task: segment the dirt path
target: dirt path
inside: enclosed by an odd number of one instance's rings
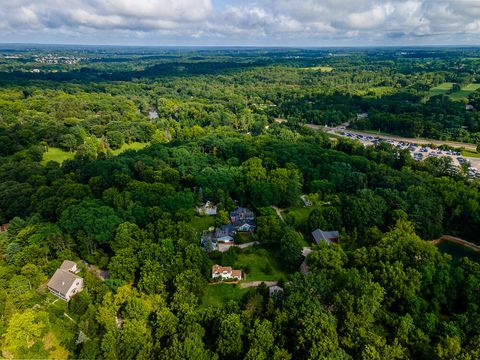
[[[282,221],[282,222],[286,222],[285,221],[281,213],[282,211],[283,210],[277,207],[272,205],[271,207],[275,210],[276,213]]]
[[[239,248],[244,249],[255,245],[259,245],[260,243],[258,241],[254,241],[252,242],[241,244],[236,244],[235,246]]]
[[[263,283],[265,283],[266,286],[273,286],[278,284],[278,281],[252,281],[250,282],[246,282],[240,283],[240,288],[244,288],[257,287],[261,285]]]
[[[433,240],[431,242],[432,244],[437,245],[441,243],[442,241],[446,241],[454,243],[459,244],[477,252],[480,252],[480,245],[475,244],[467,241],[463,239],[455,237],[448,235],[442,235],[439,239]]]

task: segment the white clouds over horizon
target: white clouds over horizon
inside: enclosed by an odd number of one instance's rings
[[[107,44],[202,45],[356,45],[468,43],[478,44],[480,37],[480,0],[305,0],[301,1],[289,0],[175,0],[0,0],[0,42],[88,43]]]

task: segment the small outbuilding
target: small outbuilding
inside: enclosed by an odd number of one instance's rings
[[[339,232],[337,231],[322,231],[321,229],[317,229],[312,232],[312,236],[315,243],[318,244],[322,241],[326,242],[328,244],[334,243],[338,243],[339,236]]]

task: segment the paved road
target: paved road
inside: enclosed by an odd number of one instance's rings
[[[240,288],[244,288],[257,287],[264,283],[267,287],[277,285],[278,283],[278,281],[252,281],[250,282],[246,282],[240,283]]]

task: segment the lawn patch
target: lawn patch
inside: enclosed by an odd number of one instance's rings
[[[254,234],[247,232],[240,232],[235,235],[235,243],[238,244],[243,244],[255,241],[256,240]]]
[[[295,221],[295,227],[298,228],[302,228],[305,226],[309,216],[311,212],[315,209],[319,209],[322,207],[320,206],[314,206],[306,207],[303,206],[299,207],[295,207],[287,209],[281,212],[284,218],[289,215],[294,217]]]
[[[472,150],[463,149],[462,151],[461,149],[461,155],[465,157],[467,157],[480,158],[480,153],[477,152]]]
[[[133,143],[124,144],[120,149],[112,150],[112,152],[114,155],[118,155],[128,150],[136,150],[134,151],[140,150],[144,148],[150,144],[147,142],[131,142]]]
[[[430,89],[428,93],[427,99],[433,96],[445,94],[444,95],[449,95],[452,100],[460,100],[468,98],[469,94],[475,91],[480,88],[480,84],[473,83],[463,86],[462,86],[460,90],[453,93],[449,93],[451,90],[454,83],[452,82],[446,82]]]
[[[197,231],[202,232],[210,227],[214,226],[215,220],[215,216],[194,216],[190,223]]]
[[[275,254],[268,250],[264,249],[249,249],[237,255],[237,258],[235,268],[244,270],[247,281],[272,281],[279,280],[285,277],[286,273],[283,271],[278,258]]]
[[[202,298],[202,307],[215,306],[221,306],[228,301],[232,300],[237,301],[241,299],[242,297],[249,289],[243,289],[235,284],[220,283],[222,284],[209,284],[205,289],[204,294]]]
[[[62,163],[66,160],[71,159],[73,159],[75,152],[68,152],[56,147],[49,147],[47,152],[44,153],[43,156],[41,163],[43,165],[47,164],[50,161],[54,161],[61,164]]]

